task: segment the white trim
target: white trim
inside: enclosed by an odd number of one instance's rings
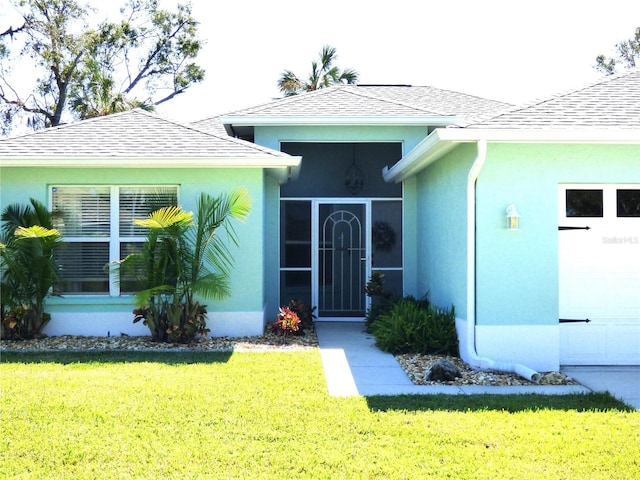
[[[441,129],[436,129],[415,147],[390,168],[386,166],[383,171],[383,176],[386,182],[399,182],[404,180],[416,173],[437,160],[455,146],[454,142],[441,140],[440,133]]]
[[[263,336],[265,324],[264,319],[265,315],[263,311],[227,312],[208,311],[207,316],[207,326],[210,330],[209,335],[212,337],[232,337]]]
[[[51,320],[44,329],[44,333],[50,336],[69,335],[94,336],[119,336],[123,333],[130,336],[149,336],[149,328],[141,322],[133,323],[132,305],[118,311],[93,309],[88,313],[86,309],[82,311],[53,311]],[[210,330],[210,337],[229,337],[260,336],[264,334],[264,312],[260,311],[236,312],[211,312],[207,313],[207,326]]]
[[[605,143],[630,143],[635,144],[640,142],[640,129],[517,129],[454,128],[453,128],[435,129],[441,140],[456,142],[475,142],[481,140],[485,140],[489,142],[526,143],[532,142],[537,143],[588,143],[592,144]]]
[[[476,347],[479,355],[485,358],[493,358],[498,365],[503,364],[517,365],[525,359],[528,367],[540,372],[558,371],[560,365],[559,352],[560,330],[558,325],[476,325]],[[466,354],[472,346],[466,345],[469,340],[465,334],[468,327],[464,319],[456,318],[456,327],[460,341],[460,350],[462,358],[467,362]]]
[[[109,258],[109,264],[121,260],[121,244],[128,242],[144,243],[146,236],[120,236],[120,195],[122,189],[137,188],[151,189],[156,188],[168,188],[175,189],[177,205],[180,205],[180,184],[141,184],[131,185],[121,184],[111,185],[89,184],[48,184],[48,203],[49,209],[53,209],[53,201],[54,189],[61,188],[74,188],[78,189],[99,188],[109,189],[109,236],[94,237],[88,236],[63,236],[62,242],[74,244],[79,243],[97,243],[108,244]],[[108,275],[109,291],[103,293],[105,298],[112,298],[121,296],[119,277],[119,272],[110,268]],[[75,293],[62,293],[66,297],[75,298],[87,296],[81,292]]]
[[[458,144],[463,143],[475,143],[481,141],[496,143],[597,144],[640,144],[640,129],[596,129],[574,130],[544,129],[489,129],[457,128],[437,128],[391,168],[385,168],[383,175],[387,182],[397,182],[402,181],[439,159]]]
[[[132,305],[119,311],[102,311],[98,309],[69,311],[51,311],[51,321],[45,326],[43,333],[49,336],[74,335],[85,336],[119,336],[123,334],[130,336],[149,336],[149,328],[141,322],[133,323]]]
[[[409,116],[401,117],[367,116],[294,116],[278,117],[255,115],[244,115],[240,116],[230,115],[224,115],[220,117],[222,125],[255,127],[268,126],[333,126],[337,125],[345,126],[447,126],[461,122],[464,118],[456,115],[446,116],[441,115],[431,116]]]
[[[23,156],[19,157],[0,158],[0,167],[71,167],[94,168],[214,168],[262,168],[266,169],[292,167],[300,166],[302,156],[276,157],[271,156],[244,158],[152,158],[118,157],[95,157],[91,158],[79,157],[41,157]]]
[[[319,239],[320,235],[319,228],[319,219],[320,205],[331,205],[340,204],[363,205],[365,217],[365,239],[369,238],[371,225],[366,222],[370,216],[371,202],[368,198],[322,198],[315,198],[311,200],[312,216],[311,234],[312,236],[312,267],[311,284],[312,304],[318,306],[318,320],[329,320],[334,317],[320,317],[319,299],[320,285],[318,276],[320,261]],[[365,247],[365,279],[370,277],[371,267],[371,252],[366,242]],[[369,308],[370,299],[364,295],[364,312]],[[340,318],[336,318],[333,320],[340,320]]]

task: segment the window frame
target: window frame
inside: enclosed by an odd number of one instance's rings
[[[176,205],[180,205],[180,185],[176,184],[111,184],[107,185],[95,184],[53,184],[48,186],[48,201],[49,209],[53,212],[54,204],[54,194],[57,188],[78,189],[109,189],[109,236],[88,236],[76,235],[66,236],[61,232],[62,236],[61,243],[85,243],[108,244],[109,264],[121,260],[121,245],[128,243],[144,243],[146,235],[120,235],[120,194],[122,189],[175,189]],[[108,292],[58,292],[64,296],[83,296],[92,295],[109,297],[132,296],[132,293],[121,294],[119,272],[115,269],[109,269],[108,276]]]

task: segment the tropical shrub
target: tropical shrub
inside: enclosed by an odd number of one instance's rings
[[[315,313],[316,307],[311,307],[302,301],[298,299],[292,299],[287,306],[289,309],[297,315],[300,321],[298,333],[303,335],[307,329],[313,329],[314,321],[316,317]]]
[[[288,307],[280,307],[277,320],[271,323],[272,329],[284,337],[295,332],[299,331],[300,325],[300,320],[297,314]]]
[[[401,300],[393,305],[388,311],[380,316],[371,326],[372,332],[376,338],[376,344],[383,350],[394,354],[405,353],[411,351],[414,335],[414,331],[416,327],[421,321],[424,311],[416,306],[413,302]]]
[[[378,297],[382,298],[386,298],[390,297],[390,293],[384,290],[384,274],[380,271],[373,271],[371,276],[365,287],[365,291],[366,295],[372,298]]]
[[[426,309],[427,314],[423,320],[414,330],[414,336],[412,348],[416,353],[437,354],[441,354],[459,356],[459,347],[457,333],[455,325],[455,309],[452,304],[451,308],[442,308],[435,306],[431,306]]]
[[[387,312],[381,314],[371,326],[371,330],[376,338],[376,344],[383,350],[394,354],[409,353],[458,355],[458,341],[455,326],[455,310],[453,306],[449,309],[442,309],[408,297],[392,304]]]
[[[51,214],[43,204],[34,199],[30,199],[30,204],[23,206],[15,204],[7,206],[0,217],[3,222],[0,243],[0,312],[3,338],[18,339],[25,339],[39,336],[51,317],[45,310],[45,299],[52,294],[52,288],[57,278],[54,257],[54,249],[61,239],[61,235],[53,227]]]
[[[381,299],[376,302],[372,302],[370,306],[367,310],[365,318],[365,326],[368,333],[373,333],[373,326],[381,316],[389,313],[393,308],[401,299],[397,298],[389,298],[385,299]]]
[[[374,322],[382,315],[389,312],[395,303],[400,300],[392,295],[392,294],[384,289],[384,273],[377,271],[373,271],[371,276],[365,287],[365,294],[372,299],[370,306],[366,313],[365,320],[366,330],[371,334],[371,328]]]
[[[199,302],[198,298],[221,299],[230,295],[229,278],[234,261],[227,243],[238,245],[238,237],[230,221],[233,219],[243,221],[251,210],[251,197],[244,188],[214,197],[204,193],[198,198],[196,216],[176,206],[164,207],[153,212],[145,219],[136,219],[135,224],[147,228],[146,242],[140,252],[130,255],[119,263],[123,276],[135,278],[137,284],[135,300],[138,307],[134,311],[134,322],[142,321],[149,329],[153,341],[164,342],[187,343],[199,334],[207,335],[206,321],[207,313],[206,306]],[[217,234],[220,228],[225,229],[227,241]]]

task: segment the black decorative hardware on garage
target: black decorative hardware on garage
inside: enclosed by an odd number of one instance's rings
[[[562,231],[567,230],[590,230],[590,227],[588,226],[583,227],[565,226],[560,226],[559,225],[558,230]]]
[[[590,323],[591,320],[589,319],[559,319],[559,323]]]

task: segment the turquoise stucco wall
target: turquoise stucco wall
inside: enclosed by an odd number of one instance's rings
[[[497,144],[489,145],[486,163],[479,177],[477,185],[477,325],[556,325],[558,320],[558,185],[564,183],[640,183],[640,146],[626,145],[548,145]],[[505,209],[511,203],[516,204],[520,217],[520,231],[507,231]]]
[[[277,181],[267,175],[265,185],[264,226],[265,226],[263,247],[264,249],[264,269],[263,288],[265,296],[265,322],[275,321],[280,304],[279,291],[279,254],[280,250],[279,245],[280,232],[279,225],[280,210],[279,199],[279,186]]]
[[[434,304],[444,307],[454,304],[458,318],[466,318],[467,296],[467,246],[466,242],[467,228],[467,194],[466,189],[468,172],[476,155],[475,145],[463,145],[455,150],[439,161],[429,166],[417,176],[417,216],[416,220],[417,252],[416,261],[418,273],[418,295],[427,293]]]
[[[0,173],[0,210],[10,203],[27,203],[30,196],[48,204],[48,187],[57,184],[113,185],[176,184],[180,186],[180,204],[186,210],[194,212],[196,199],[202,191],[215,195],[240,187],[246,187],[253,198],[253,208],[245,223],[234,222],[234,226],[240,238],[238,248],[230,247],[236,261],[231,280],[232,296],[224,300],[206,300],[210,311],[262,311],[264,304],[263,279],[263,263],[264,251],[263,236],[265,216],[263,169],[107,169],[42,168],[1,168]],[[89,303],[94,308],[104,309],[110,307],[117,311],[122,310],[124,304],[129,304],[127,297],[113,298],[106,296],[89,298],[68,296],[54,301],[61,308],[85,308]]]
[[[363,126],[282,126],[280,127],[256,127],[254,141],[258,144],[280,151],[280,142],[309,141],[327,142],[334,141],[351,142],[355,141],[370,142],[403,142],[403,155],[410,151],[422,140],[426,137],[426,127]]]
[[[557,145],[489,144],[485,166],[478,177],[476,197],[476,324],[481,325],[558,325],[558,185],[565,183],[640,183],[640,146],[620,145]],[[443,306],[453,303],[459,318],[466,319],[466,217],[466,194],[467,176],[476,154],[475,144],[461,144],[417,175],[416,255],[418,295],[428,291],[433,302]],[[519,231],[507,231],[506,226],[506,207],[512,202],[521,214]]]

